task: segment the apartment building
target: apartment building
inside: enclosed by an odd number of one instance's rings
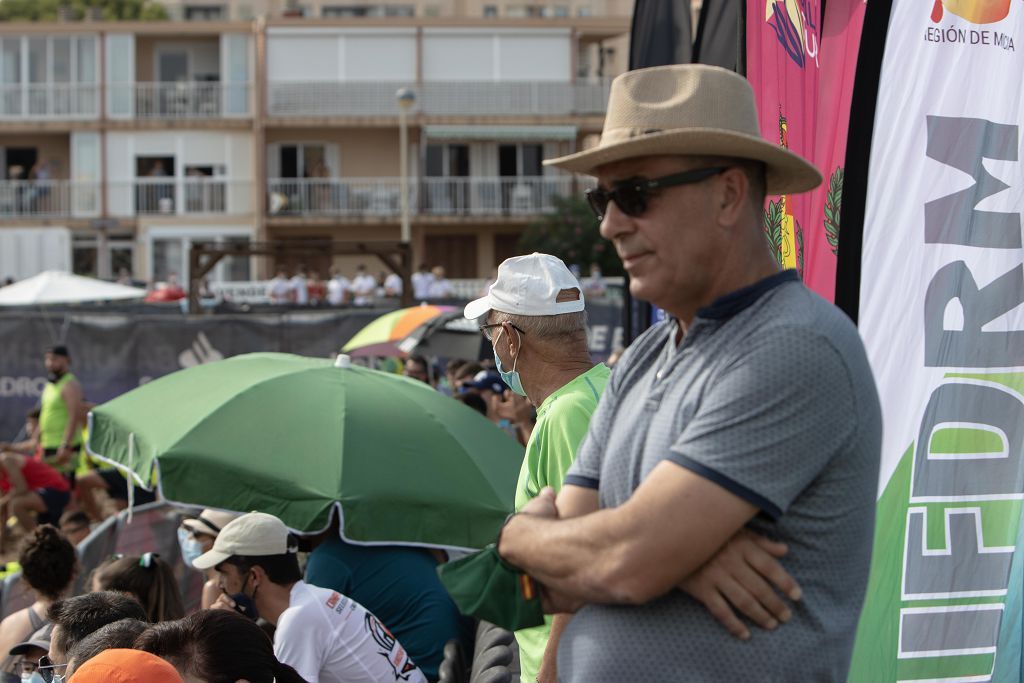
[[[66,236],[75,272],[111,276],[126,268],[139,280],[188,279],[188,252],[193,242],[340,240],[397,241],[401,235],[400,110],[395,91],[406,87],[416,98],[407,111],[409,209],[414,260],[446,266],[451,277],[481,277],[514,251],[523,229],[552,206],[553,197],[580,190],[577,179],[541,166],[541,159],[577,149],[601,129],[612,62],[606,45],[628,34],[628,16],[484,17],[485,2],[416,3],[412,17],[383,15],[308,18],[280,16],[295,3],[266,1],[253,21],[234,21],[243,4],[253,3],[223,3],[199,20],[143,23],[71,23],[0,25],[0,234]],[[217,264],[213,280],[266,278],[269,262],[236,257]],[[323,273],[332,265],[355,266],[325,255],[302,262]],[[284,264],[294,268],[299,262],[282,253]],[[22,270],[33,268],[29,257],[18,262]],[[426,5],[438,6],[438,17],[427,14]],[[204,3],[179,3],[183,12]]]

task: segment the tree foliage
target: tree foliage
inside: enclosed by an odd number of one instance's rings
[[[61,8],[66,8],[70,19],[77,21],[92,18],[93,8],[98,8],[104,21],[116,21],[125,20],[146,21],[165,20],[169,18],[166,8],[150,0],[1,0],[0,5],[0,21],[58,21],[61,17]]]
[[[555,211],[546,215],[528,227],[519,244],[522,253],[542,252],[554,255],[561,259],[568,265],[578,265],[582,275],[587,276],[591,265],[596,263],[604,275],[618,276],[624,273],[621,262],[611,244],[600,236],[598,222],[586,201],[578,198],[557,197],[553,200]]]

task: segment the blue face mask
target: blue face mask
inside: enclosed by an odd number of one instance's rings
[[[202,546],[195,538],[190,536],[189,532],[183,528],[178,528],[178,540],[183,562],[191,569],[195,560],[204,553]]]
[[[496,351],[496,347],[493,347],[496,368],[502,379],[509,387],[513,392],[521,396],[526,397],[527,395],[522,385],[519,372],[515,370],[518,358],[513,359],[513,367],[511,371],[505,371],[502,366],[502,363]],[[504,331],[503,327],[495,337],[495,343]]]

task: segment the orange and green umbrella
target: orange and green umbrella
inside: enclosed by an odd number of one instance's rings
[[[401,309],[382,315],[371,322],[348,341],[342,348],[342,352],[355,356],[392,356],[403,355],[397,345],[415,330],[445,313],[455,311],[452,306],[423,305]]]

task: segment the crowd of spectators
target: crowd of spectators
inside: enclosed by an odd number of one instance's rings
[[[401,276],[393,272],[380,271],[376,276],[370,272],[365,264],[359,264],[350,278],[338,267],[332,267],[326,280],[322,279],[320,273],[300,264],[290,276],[288,269],[282,266],[277,268],[274,278],[267,284],[266,295],[272,304],[280,305],[317,306],[369,306],[379,302],[394,301],[402,297],[404,286]],[[411,278],[414,299],[418,301],[451,298],[455,293],[442,265],[431,269],[423,263]]]

